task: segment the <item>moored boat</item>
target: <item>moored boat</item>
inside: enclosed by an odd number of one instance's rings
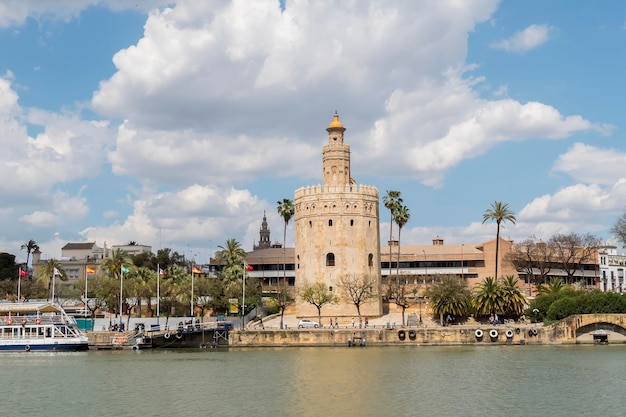
[[[74,318],[67,315],[61,306],[53,303],[0,303],[0,352],[60,351],[83,351],[88,350],[89,346],[88,338],[78,326]]]
[[[229,332],[233,327],[233,323],[222,321],[203,323],[197,320],[195,322],[189,321],[184,323],[180,322],[175,330],[157,331],[147,332],[152,348],[203,348],[228,347],[228,338]]]

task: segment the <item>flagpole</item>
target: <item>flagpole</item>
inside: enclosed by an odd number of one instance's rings
[[[86,322],[87,312],[87,304],[88,284],[88,268],[86,265],[85,270],[85,289],[84,308],[84,312],[85,320]]]
[[[55,295],[55,279],[57,270],[55,267],[53,271],[52,284],[52,303],[54,303]]]
[[[17,299],[18,304],[21,300],[21,281],[22,271],[21,267],[19,267],[18,274],[18,284]]]
[[[242,301],[241,318],[242,326],[242,330],[245,330],[245,323],[244,325],[245,317],[244,315],[245,311],[245,279],[247,267],[246,263],[244,263],[243,274],[243,288]]]
[[[119,308],[120,320],[120,328],[121,330],[122,323],[122,319],[123,299],[123,274],[124,268],[122,265],[120,268],[120,304]]]
[[[193,320],[194,314],[193,315],[194,306],[194,298],[193,300],[194,294],[194,266],[192,266],[191,283],[191,290],[190,309],[190,316]]]
[[[159,320],[160,312],[160,279],[161,271],[160,266],[161,265],[157,264],[157,325]]]

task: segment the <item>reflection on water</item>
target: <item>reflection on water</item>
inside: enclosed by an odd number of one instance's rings
[[[0,354],[0,388],[6,398],[2,409],[12,416],[170,416],[174,415],[267,416],[520,416],[623,415],[626,346],[481,346],[431,347],[303,348],[185,351],[181,350],[131,351],[44,354],[36,353]]]

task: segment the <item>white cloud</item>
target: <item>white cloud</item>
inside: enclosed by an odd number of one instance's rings
[[[535,49],[548,41],[550,28],[546,25],[538,25],[534,24],[521,31],[515,33],[510,38],[501,40],[493,43],[491,47],[495,49],[499,49],[515,53],[523,53]]]
[[[617,149],[603,149],[581,143],[576,143],[564,154],[560,155],[553,167],[553,171],[566,173],[572,177],[577,181],[589,184],[598,184],[611,186],[621,180],[626,179],[626,174],[620,169],[615,168],[626,166],[626,153]]]

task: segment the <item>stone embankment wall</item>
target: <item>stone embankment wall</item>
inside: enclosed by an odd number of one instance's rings
[[[626,314],[590,314],[572,316],[549,326],[537,324],[524,324],[493,326],[457,326],[395,329],[387,328],[371,328],[365,329],[343,328],[338,329],[258,330],[234,331],[229,334],[229,345],[235,347],[270,346],[338,346],[347,345],[351,340],[358,346],[363,339],[366,345],[433,345],[496,344],[525,345],[594,343],[594,334],[601,332],[608,335],[608,343],[626,343]]]

